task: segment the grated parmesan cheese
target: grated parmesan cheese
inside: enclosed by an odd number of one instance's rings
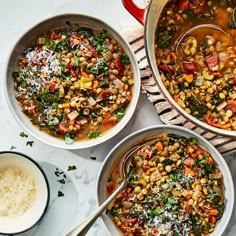
[[[5,168],[0,171],[0,217],[13,217],[24,214],[28,209],[32,207],[35,201],[36,197],[36,189],[35,180],[20,170],[15,168]]]

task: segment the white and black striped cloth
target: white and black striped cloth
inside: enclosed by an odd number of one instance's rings
[[[136,24],[132,24],[128,25],[125,25],[123,29],[123,35],[130,45],[133,50],[141,72],[142,92],[146,94],[150,102],[152,102],[155,107],[160,118],[163,123],[183,126],[192,130],[198,133],[203,136],[211,142],[219,151],[223,155],[225,155],[236,151],[236,139],[229,138],[225,138],[215,134],[209,132],[198,127],[192,123],[187,120],[174,109],[171,106],[160,92],[158,87],[153,79],[151,69],[149,68],[144,45],[144,29],[142,25]]]

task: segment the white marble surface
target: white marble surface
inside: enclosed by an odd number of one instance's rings
[[[49,146],[38,141],[32,137],[24,138],[20,137],[20,132],[24,131],[12,116],[7,106],[2,89],[2,84],[6,59],[13,45],[23,32],[45,18],[61,13],[81,13],[96,16],[109,23],[117,30],[121,30],[123,24],[136,22],[133,18],[124,8],[120,0],[43,0],[37,1],[23,0],[19,1],[11,0],[4,1],[0,0],[0,27],[1,31],[0,42],[0,76],[1,80],[0,101],[0,125],[1,129],[0,138],[0,150],[10,150],[11,146],[15,146],[17,151],[22,152],[30,156],[40,163],[46,174],[49,180],[51,197],[48,210],[43,220],[35,227],[31,230],[21,235],[28,236],[63,236],[74,226],[83,221],[96,207],[96,181],[99,170],[106,155],[112,147],[124,137],[131,132],[150,125],[159,124],[160,122],[153,106],[147,99],[145,95],[141,95],[138,106],[133,118],[122,132],[107,142],[93,148],[89,149],[70,151],[58,149]],[[108,236],[100,220],[98,220],[87,234],[91,236]],[[236,210],[234,212],[229,225],[224,235],[231,236],[236,235]],[[229,165],[235,181],[236,181],[236,162],[234,154],[226,157],[226,160]],[[54,173],[57,168],[64,171],[67,176],[66,181],[64,185],[57,182],[58,179]],[[77,166],[77,170],[67,172],[68,165],[73,165]],[[60,189],[66,196],[58,198],[57,194]],[[32,148],[26,145],[26,141],[34,141]],[[93,160],[89,157],[97,157]]]

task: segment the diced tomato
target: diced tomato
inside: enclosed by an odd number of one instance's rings
[[[184,71],[185,69],[186,74],[193,74],[196,70],[195,64],[193,62],[183,61],[182,64]]]
[[[150,169],[150,166],[146,165],[143,165],[142,167],[144,171],[146,171]]]
[[[122,200],[124,196],[123,197],[123,193],[119,193],[116,197],[116,200]]]
[[[116,125],[116,121],[117,122],[115,117],[112,117],[108,119],[103,121],[103,125],[107,128],[110,128]]]
[[[213,224],[215,224],[217,220],[216,217],[210,214],[209,214],[208,218],[210,223]]]
[[[47,81],[46,84],[46,86],[49,86],[49,91],[51,92],[55,92],[53,91],[57,90],[55,86],[56,85],[55,82],[51,81]]]
[[[185,201],[185,209],[187,214],[189,215],[191,212],[191,210],[189,205],[187,201]]]
[[[70,75],[74,78],[78,77],[77,76],[77,75],[76,71],[71,68],[70,71]]]
[[[179,10],[184,10],[182,11],[187,10],[189,9],[189,0],[177,0],[177,6]]]
[[[104,90],[99,94],[98,99],[100,100],[104,100],[108,99],[108,98],[111,94],[112,93],[108,90]]]
[[[227,104],[224,109],[226,110],[230,110],[234,113],[236,113],[236,100],[229,100]]]
[[[123,73],[124,69],[124,68],[123,64],[120,58],[119,57],[115,59],[114,62],[115,68],[118,70],[119,74]]]
[[[219,62],[219,58],[218,53],[214,53],[211,55],[206,57],[205,60],[207,64],[208,68],[210,71],[215,71],[219,69],[217,69]]]
[[[59,39],[59,37],[57,33],[58,32],[52,31],[50,34],[50,38],[54,40]]]
[[[69,130],[66,126],[65,124],[60,122],[58,125],[58,129],[60,133],[64,135],[69,132]]]
[[[132,219],[127,219],[127,222],[129,226],[133,226],[135,223],[136,225],[136,223],[138,219],[139,218],[130,218]]]
[[[205,115],[203,118],[203,121],[208,124],[214,127],[219,128],[220,128],[220,125],[213,122],[213,121],[209,116]]]
[[[188,157],[190,158],[185,159],[184,162],[185,165],[191,167],[194,163],[195,162],[194,158]]]
[[[132,190],[132,188],[128,186],[125,188],[125,192],[128,193],[130,193]]]
[[[108,182],[107,185],[107,189],[108,193],[112,193],[114,191],[115,187],[114,183],[112,182]]]
[[[92,53],[93,57],[97,58],[98,56],[98,54],[95,48],[90,45],[87,46],[87,47]]]
[[[155,226],[153,229],[153,233],[156,234],[158,233],[158,228]]]
[[[158,67],[161,71],[165,72],[170,73],[171,71],[167,64],[162,63],[162,65],[161,63]]]

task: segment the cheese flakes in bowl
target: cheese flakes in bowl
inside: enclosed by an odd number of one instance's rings
[[[49,185],[46,176],[40,166],[33,160],[27,156],[21,153],[4,151],[5,152],[0,152],[0,234],[16,234],[24,232],[30,229],[34,226],[41,220],[45,213],[49,202]]]

